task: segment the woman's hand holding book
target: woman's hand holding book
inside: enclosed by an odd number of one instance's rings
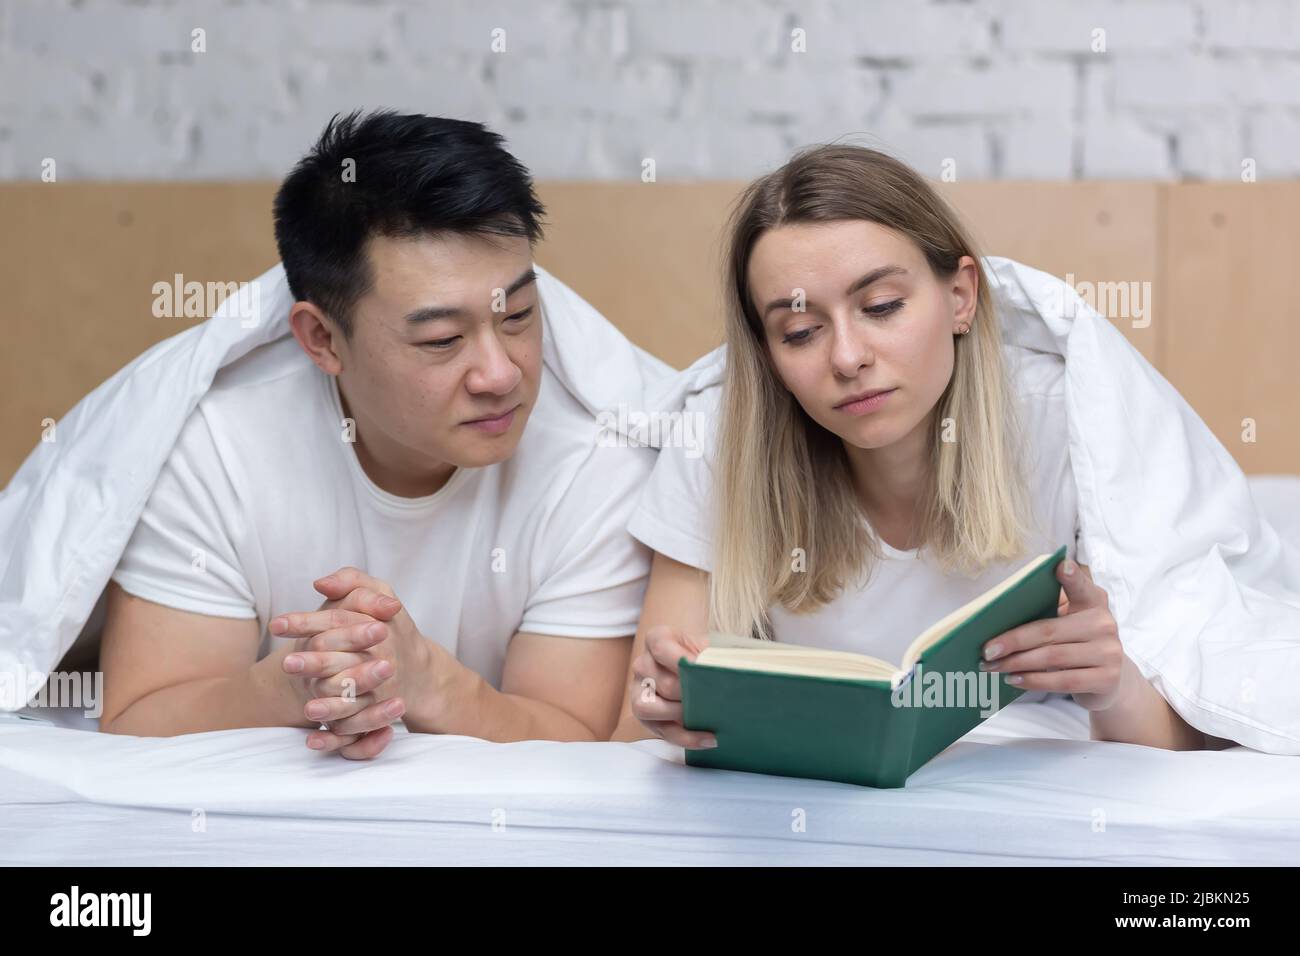
[[[1091,711],[1107,710],[1119,697],[1125,655],[1105,590],[1094,582],[1088,569],[1067,558],[1058,565],[1057,576],[1064,588],[1066,601],[1062,604],[1057,617],[1037,620],[1008,631],[985,644],[982,670],[1006,673],[1008,682],[1025,690],[1071,693],[1078,704]]]
[[[635,682],[632,697],[632,712],[647,729],[671,743],[690,749],[702,749],[716,746],[716,738],[710,732],[686,730],[682,724],[682,709],[678,662],[683,655],[692,661],[709,645],[705,637],[689,637],[677,627],[662,625],[651,628],[646,634],[645,651],[632,663]]]

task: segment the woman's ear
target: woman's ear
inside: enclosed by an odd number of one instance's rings
[[[959,326],[972,326],[978,303],[979,272],[974,258],[970,256],[962,256],[958,263],[957,269],[951,278],[949,286],[953,304],[953,334],[960,332]]]

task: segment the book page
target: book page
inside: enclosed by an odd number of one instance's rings
[[[895,671],[894,665],[867,655],[751,638],[714,631],[708,634],[709,646],[697,656],[697,663],[745,669],[824,676],[865,677],[869,679],[889,679]]]
[[[709,646],[697,656],[696,663],[738,669],[815,676],[886,680],[895,683],[911,671],[925,650],[939,642],[958,626],[1028,575],[1043,562],[1051,558],[1051,553],[1036,556],[1010,576],[944,617],[918,636],[909,646],[900,665],[896,666],[878,658],[867,655],[766,640],[714,631],[707,635]]]

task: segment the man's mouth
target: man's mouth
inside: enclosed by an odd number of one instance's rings
[[[491,434],[499,434],[508,430],[513,422],[515,413],[522,403],[518,403],[500,412],[461,423]]]

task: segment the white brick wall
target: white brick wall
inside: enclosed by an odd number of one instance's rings
[[[660,179],[752,176],[808,143],[842,138],[889,149],[935,177],[950,159],[959,178],[1238,178],[1244,159],[1253,158],[1260,178],[1300,175],[1300,0],[503,0],[0,0],[0,179],[39,179],[43,158],[56,158],[60,178],[278,178],[305,151],[333,111],[382,106],[482,120],[506,135],[515,153],[543,178],[636,178],[644,158],[653,157]],[[191,31],[204,29],[207,52],[191,52]],[[504,52],[491,50],[495,30],[504,31]]]

